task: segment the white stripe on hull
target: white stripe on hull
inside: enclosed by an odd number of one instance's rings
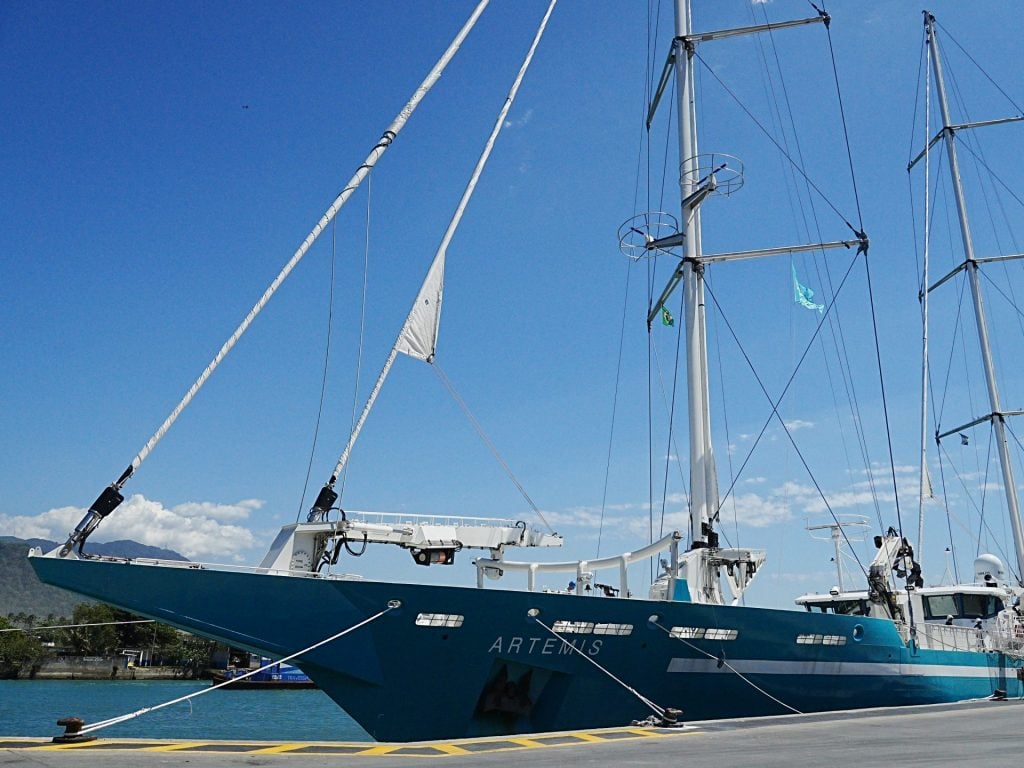
[[[902,664],[895,662],[799,661],[727,659],[728,665],[741,674],[877,676],[979,677],[988,679],[995,669],[985,666],[921,664]],[[723,665],[719,667],[718,661],[713,659],[672,658],[666,671],[672,673],[700,673],[731,672],[730,668]]]

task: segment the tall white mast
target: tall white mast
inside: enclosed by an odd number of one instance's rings
[[[655,239],[650,232],[643,232],[648,252],[683,247],[682,259],[659,298],[653,304],[647,318],[649,327],[679,283],[683,282],[683,313],[685,320],[690,470],[690,550],[681,558],[675,577],[687,579],[690,598],[696,602],[723,603],[720,581],[725,580],[735,603],[764,560],[764,552],[757,550],[721,549],[713,525],[720,504],[711,433],[706,328],[704,272],[706,264],[838,248],[867,248],[866,236],[858,232],[857,239],[704,255],[702,248],[700,205],[714,192],[728,194],[742,186],[740,167],[730,167],[730,156],[704,154],[703,163],[698,150],[693,66],[696,45],[727,38],[767,32],[830,21],[828,15],[820,11],[816,17],[693,34],[689,0],[676,0],[674,36],[671,52],[648,112],[649,126],[671,75],[675,75],[677,88],[682,232]],[[730,563],[726,579],[721,565]]]
[[[935,27],[935,16],[925,11],[925,23],[943,124],[942,135],[946,146],[963,244],[966,271],[974,307],[978,337],[991,408],[990,418],[995,433],[1010,521],[1016,551],[1018,581],[1024,586],[1024,540],[1012,464],[1006,436],[1005,415],[1001,408],[989,338],[989,333],[980,285],[979,266],[975,256],[960,173],[954,131],[958,128],[967,128],[973,126],[955,126],[951,123]]]
[[[707,363],[703,268],[698,260],[701,255],[701,233],[699,201],[692,198],[698,187],[698,152],[692,59],[694,52],[693,45],[686,42],[691,32],[690,0],[677,0],[674,42],[678,105],[681,211],[685,236],[683,265],[685,331],[686,335],[691,502],[690,519],[691,549],[708,546],[709,522],[718,508],[717,476],[711,440]]]

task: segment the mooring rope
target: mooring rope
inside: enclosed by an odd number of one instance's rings
[[[111,726],[172,705],[190,700],[196,697],[227,686],[257,674],[277,665],[289,661],[329,643],[372,622],[400,606],[400,601],[394,600],[389,602],[385,609],[370,617],[344,630],[292,654],[223,682],[165,702],[111,718],[83,727],[78,733],[82,735]]]
[[[635,696],[660,718],[665,718],[666,710],[653,702],[627,683],[622,680],[592,658],[538,618],[534,617],[534,621],[575,652]]]
[[[664,631],[672,638],[678,640],[699,653],[719,663],[734,673],[743,681],[768,698],[796,714],[804,714],[803,712],[787,704],[760,687],[740,672],[734,667],[722,656],[716,656],[678,636],[673,636],[669,630],[656,621],[652,621],[651,623]]]
[[[0,629],[0,633],[13,632],[34,632],[43,630],[85,628],[92,627],[155,623],[155,620],[131,620],[127,621],[118,621],[75,624],[51,625],[46,625],[27,627],[17,627]]]

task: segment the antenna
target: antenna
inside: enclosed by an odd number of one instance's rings
[[[840,515],[833,521],[820,524],[807,520],[805,528],[814,539],[823,541],[831,540],[835,550],[834,560],[837,572],[837,585],[840,592],[845,592],[843,557],[851,557],[845,550],[845,546],[848,542],[865,540],[870,524],[868,518],[862,515],[847,514]],[[828,535],[822,535],[823,531],[828,531]]]

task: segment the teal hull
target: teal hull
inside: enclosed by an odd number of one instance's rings
[[[31,562],[40,579],[200,635],[278,659],[293,654],[385,610],[392,600],[402,605],[363,627],[293,661],[377,740],[402,741],[621,726],[652,712],[623,682],[662,707],[679,708],[691,720],[945,702],[989,696],[999,687],[1013,696],[1023,693],[1016,671],[1022,662],[994,652],[916,651],[906,646],[891,621],[795,611],[498,590],[311,578],[189,567],[33,557]],[[633,625],[629,635],[565,634],[579,652],[562,643],[527,613],[533,611],[543,624],[566,621]],[[735,629],[734,640],[675,639],[666,632],[671,627]],[[459,627],[419,626],[419,614],[447,614],[465,617]],[[809,633],[845,638],[842,645],[799,645],[796,637]]]

